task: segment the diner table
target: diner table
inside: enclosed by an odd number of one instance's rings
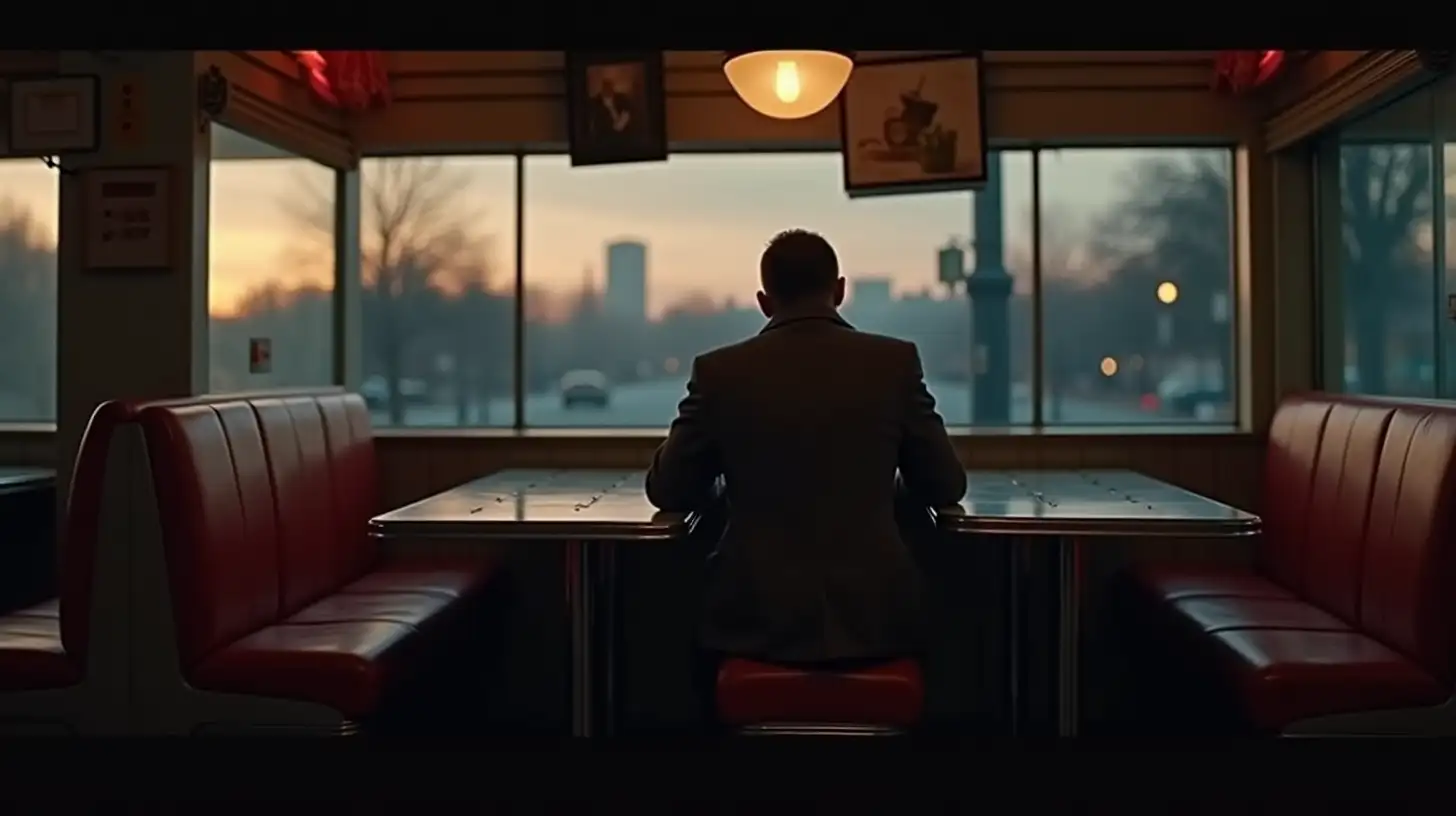
[[[614,546],[629,542],[671,542],[685,539],[690,528],[687,515],[658,512],[645,498],[645,472],[633,470],[504,470],[460,485],[371,519],[371,535],[385,539],[450,539],[563,547],[566,567],[566,600],[571,642],[569,661],[572,735],[587,737],[615,730],[618,630]]]
[[[0,466],[0,497],[42,489],[54,486],[56,474],[53,469],[27,466]]]
[[[54,546],[55,516],[54,492],[56,473],[53,469],[28,466],[0,466],[0,514],[4,525],[0,540],[0,613],[28,605],[53,594],[55,554]]]
[[[1136,472],[1124,470],[1043,470],[1039,471],[968,471],[968,491],[959,505],[936,510],[936,523],[947,535],[1010,540],[1013,546],[1006,598],[1010,648],[1007,677],[1013,735],[1020,732],[1025,710],[1023,665],[1031,647],[1025,635],[1022,588],[1042,576],[1032,575],[1027,547],[1038,544],[1050,545],[1055,566],[1056,631],[1054,700],[1057,734],[1075,737],[1079,725],[1080,593],[1079,551],[1084,543],[1101,540],[1137,538],[1242,538],[1260,532],[1260,517]]]

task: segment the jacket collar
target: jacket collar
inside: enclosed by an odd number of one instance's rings
[[[771,318],[761,331],[760,334],[791,324],[811,320],[819,320],[828,321],[846,329],[855,329],[833,308],[817,307],[781,311]]]

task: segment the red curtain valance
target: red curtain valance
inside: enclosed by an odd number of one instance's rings
[[[1226,89],[1235,93],[1241,93],[1263,85],[1275,76],[1283,66],[1286,52],[1281,50],[1236,50],[1218,52],[1215,63],[1215,74],[1213,82],[1215,89]]]
[[[314,93],[328,105],[346,110],[355,111],[384,106],[389,102],[388,76],[382,51],[293,51],[300,64],[304,75]]]

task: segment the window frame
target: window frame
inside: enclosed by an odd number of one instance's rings
[[[1239,160],[1240,145],[1224,140],[1179,140],[1107,144],[1076,142],[995,145],[991,149],[1029,153],[1031,168],[1032,339],[1031,422],[1008,426],[948,425],[953,437],[1006,436],[1227,435],[1249,435],[1250,411],[1245,396],[1249,387],[1244,340],[1245,263],[1238,249],[1247,239],[1248,224],[1239,215],[1238,201],[1246,182],[1247,163]],[[1233,371],[1229,382],[1233,419],[1223,423],[1046,424],[1044,414],[1042,253],[1041,240],[1041,157],[1044,150],[1215,149],[1227,151],[1229,171],[1230,275],[1229,338]],[[567,155],[563,147],[534,149],[524,147],[462,151],[368,153],[362,159],[488,157],[514,159],[514,238],[512,387],[513,421],[509,426],[467,426],[445,427],[379,426],[374,432],[391,437],[520,436],[569,438],[588,437],[662,437],[666,429],[625,426],[533,426],[526,424],[525,361],[526,331],[524,292],[525,286],[526,158]],[[358,223],[361,172],[338,170],[340,181],[336,198],[336,240],[353,242],[350,252],[337,251],[336,299],[353,299],[353,307],[336,305],[337,321],[336,381],[351,390],[359,388],[359,362],[363,328],[357,304],[362,281]],[[712,155],[822,153],[838,152],[838,144],[800,143],[744,148],[718,146],[671,150],[674,155]]]
[[[54,407],[53,411],[54,417],[48,420],[31,418],[23,419],[0,417],[0,434],[18,439],[23,443],[32,438],[40,438],[54,433],[60,412],[59,397],[59,370],[61,322],[59,288],[61,271],[62,217],[63,209],[59,170],[50,169],[56,183],[55,240],[55,268],[57,295],[53,304],[56,336],[51,352],[52,380]],[[17,166],[23,163],[38,165],[44,162],[48,166],[52,159],[28,156],[7,156],[0,156],[0,161],[12,163]]]

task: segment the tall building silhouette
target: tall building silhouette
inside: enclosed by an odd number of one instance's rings
[[[617,241],[606,246],[606,284],[603,299],[603,310],[608,317],[629,325],[640,325],[646,323],[647,277],[647,246],[639,241]]]

